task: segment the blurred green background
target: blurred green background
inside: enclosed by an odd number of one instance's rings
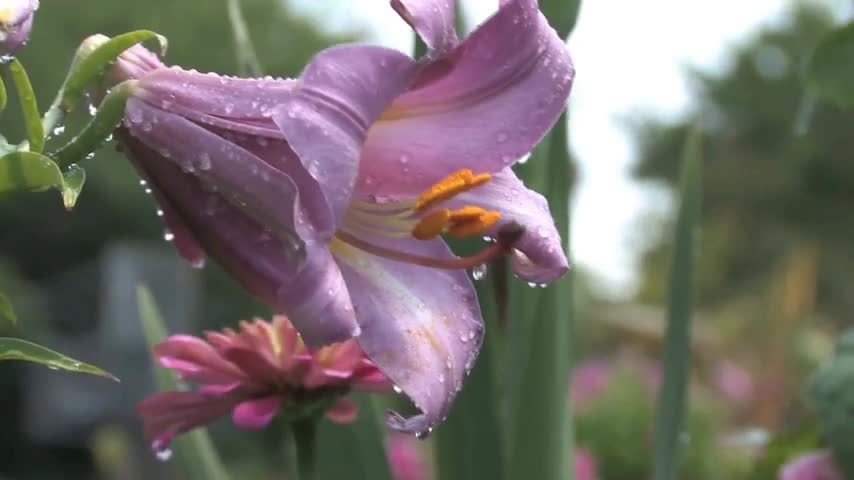
[[[834,337],[852,322],[854,311],[854,221],[854,138],[849,131],[854,115],[809,96],[803,86],[802,69],[819,37],[834,25],[830,13],[811,3],[793,3],[784,18],[727,52],[728,64],[715,70],[685,69],[693,85],[693,105],[682,117],[665,119],[653,114],[635,115],[628,121],[636,147],[632,179],[671,188],[677,180],[681,148],[689,128],[701,121],[704,135],[704,203],[695,352],[697,356],[686,442],[685,479],[697,480],[746,478],[766,438],[805,419],[810,409],[800,398],[803,381],[831,352]],[[15,331],[3,324],[0,333],[28,338],[112,370],[124,380],[119,385],[8,362],[0,364],[0,479],[40,480],[65,479],[133,480],[165,477],[143,443],[132,405],[153,389],[133,303],[126,303],[127,279],[141,276],[152,282],[173,329],[194,333],[270,312],[244,295],[214,264],[195,272],[176,262],[153,203],[125,159],[108,146],[87,163],[88,182],[74,213],[66,212],[55,194],[20,194],[0,200],[0,289],[13,300],[21,322]],[[595,462],[601,480],[637,480],[651,477],[651,444],[669,266],[671,219],[654,214],[638,222],[649,241],[642,248],[637,291],[616,298],[598,287],[596,270],[576,268],[579,307],[572,394],[576,404],[576,446]],[[20,54],[44,109],[61,82],[77,44],[88,35],[150,28],[170,38],[168,62],[205,71],[236,74],[236,58],[225,1],[197,0],[132,2],[109,0],[43,0],[30,44]],[[322,29],[317,19],[299,15],[283,1],[243,0],[244,11],[263,67],[271,75],[296,76],[315,52],[328,45],[367,37],[362,27]],[[212,433],[235,478],[281,478],[277,431],[248,435],[223,422]],[[9,138],[23,137],[14,99],[0,121],[0,128]],[[69,120],[66,131],[75,131],[85,119],[83,114]],[[420,447],[425,457],[432,451],[429,442]]]

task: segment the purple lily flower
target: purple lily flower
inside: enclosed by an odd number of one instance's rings
[[[236,79],[166,67],[142,47],[133,48],[115,65],[116,80],[136,79],[135,96],[128,101],[125,122],[119,136],[126,152],[153,189],[182,256],[198,265],[207,254],[217,260],[248,290],[291,319],[309,348],[355,336],[370,359],[424,412],[408,420],[391,413],[387,419],[392,428],[424,435],[445,417],[480,349],[484,325],[467,269],[510,254],[516,274],[528,282],[549,283],[565,274],[569,267],[545,199],[522,184],[509,167],[534,149],[564,110],[574,74],[566,47],[540,12],[536,0],[503,0],[498,12],[461,43],[454,32],[454,2],[449,0],[394,0],[391,6],[420,34],[431,51],[421,62],[387,48],[353,45],[334,47],[318,54],[299,79]],[[475,257],[457,258],[440,237],[445,234],[457,237],[488,236],[496,240]]]
[[[20,47],[26,43],[29,39],[35,11],[39,8],[39,0],[5,0],[0,7],[0,54],[5,55],[9,55],[13,53]]]

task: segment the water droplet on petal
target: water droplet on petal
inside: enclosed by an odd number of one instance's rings
[[[156,212],[156,215],[159,217],[163,217],[164,215],[164,213],[162,209],[158,209]]]
[[[198,167],[199,169],[204,171],[209,170],[212,166],[210,155],[206,152],[202,152],[199,156],[199,160]]]
[[[508,134],[505,132],[501,132],[497,135],[496,140],[499,143],[503,143],[507,141],[508,139]]]
[[[175,236],[171,231],[167,230],[164,233],[163,237],[165,241],[170,242],[174,240]]]
[[[139,185],[143,186],[143,187],[147,185],[147,181],[143,179],[140,179],[139,181]]]
[[[163,442],[159,441],[152,442],[152,450],[158,460],[162,462],[168,462],[171,458],[173,453],[171,449],[163,445]]]
[[[393,389],[395,393],[400,394],[404,391],[397,385],[393,385]]]
[[[488,268],[486,264],[482,264],[473,268],[471,274],[474,281],[479,281],[485,278],[487,273]]]

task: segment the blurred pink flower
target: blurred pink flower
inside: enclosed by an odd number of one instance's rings
[[[330,420],[340,423],[350,423],[357,415],[357,406],[342,395],[351,390],[385,392],[391,390],[391,384],[375,365],[367,359],[354,339],[338,343],[310,352],[288,319],[277,315],[272,321],[241,322],[239,333],[227,328],[222,332],[207,332],[205,340],[189,335],[174,335],[156,347],[154,353],[161,366],[175,371],[181,379],[196,382],[202,386],[198,391],[158,393],[142,401],[137,408],[145,424],[145,431],[155,451],[165,451],[175,437],[197,427],[205,425],[231,412],[234,423],[240,428],[253,430],[266,427],[281,409],[304,409],[333,404],[325,413]]]
[[[394,433],[388,438],[387,449],[387,453],[393,476],[395,480],[428,480],[427,469],[425,463],[422,459],[416,441],[410,436],[398,433]]]
[[[800,456],[786,464],[780,469],[779,480],[844,480],[844,477],[834,464],[829,452],[824,451],[820,451]]]
[[[715,383],[722,394],[729,400],[735,402],[745,402],[749,400],[753,397],[755,390],[755,386],[752,378],[749,372],[731,361],[723,361],[718,365],[716,374]]]
[[[575,368],[572,375],[570,390],[571,404],[576,411],[584,410],[590,404],[607,389],[612,375],[612,368],[610,362],[601,359],[597,360],[591,360],[584,363]]]
[[[577,480],[598,480],[598,468],[596,459],[588,450],[581,448],[575,449],[574,458],[574,478]]]

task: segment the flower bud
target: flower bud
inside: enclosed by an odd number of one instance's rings
[[[0,0],[0,55],[11,55],[20,47],[28,41],[33,21],[34,13],[39,7],[39,0]]]

